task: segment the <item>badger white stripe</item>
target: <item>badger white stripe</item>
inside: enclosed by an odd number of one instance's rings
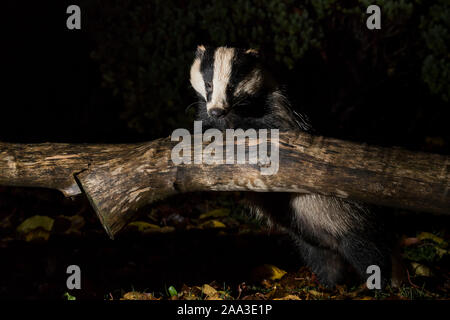
[[[206,101],[206,91],[204,81],[202,75],[200,71],[201,60],[197,58],[194,61],[190,71],[190,81],[192,86],[197,92],[203,96]]]
[[[214,61],[213,82],[213,89],[212,94],[211,101],[207,103],[207,110],[210,110],[212,108],[225,108],[226,106],[227,94],[226,90],[231,76],[232,66],[232,61],[234,57],[235,53],[235,48],[220,47],[216,49]]]
[[[244,94],[253,94],[257,93],[260,88],[262,80],[262,75],[260,70],[258,69],[254,69],[248,76],[237,85],[234,94],[234,96],[238,96]]]

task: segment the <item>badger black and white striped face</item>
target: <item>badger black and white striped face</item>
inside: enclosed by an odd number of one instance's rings
[[[192,86],[205,103],[208,116],[214,118],[220,118],[226,116],[231,109],[238,107],[245,99],[258,93],[261,89],[263,85],[263,76],[258,64],[256,51],[252,49],[248,50],[224,47],[208,48],[200,45],[197,49],[196,55],[190,71],[190,81]]]

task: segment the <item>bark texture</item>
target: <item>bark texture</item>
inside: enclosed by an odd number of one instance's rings
[[[147,204],[174,194],[195,191],[244,191],[318,193],[383,205],[436,213],[450,213],[450,156],[413,152],[397,148],[384,148],[306,134],[281,133],[279,143],[279,172],[274,175],[260,175],[260,164],[189,164],[175,165],[171,159],[172,148],[178,143],[166,138],[138,144],[96,145],[46,143],[42,144],[20,144],[0,143],[0,185],[51,188],[60,190],[67,196],[73,196],[84,192],[89,199],[108,234],[111,238],[134,217],[133,213]]]

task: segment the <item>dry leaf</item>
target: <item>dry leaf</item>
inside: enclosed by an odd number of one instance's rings
[[[212,296],[216,294],[217,294],[217,290],[210,286],[211,285],[205,284],[202,287],[202,292],[207,296]]]
[[[276,298],[273,300],[302,300],[302,299],[295,295],[290,294],[288,295],[287,295],[281,298]]]
[[[27,219],[20,224],[16,229],[22,236],[27,242],[39,240],[47,241],[50,236],[50,231],[52,230],[54,223],[54,219],[46,216],[41,216],[37,215]]]
[[[286,273],[287,272],[273,265],[267,264],[261,266],[256,268],[253,272],[253,276],[255,280],[263,281],[264,279],[275,280],[281,279]]]
[[[446,247],[447,245],[446,241],[443,239],[431,233],[427,232],[423,232],[419,234],[417,238],[420,240],[424,240],[427,239],[431,240],[436,243],[442,246],[442,247]]]
[[[432,276],[432,274],[431,270],[427,267],[418,263],[414,262],[411,263],[411,264],[414,270],[414,274],[417,276],[421,276],[428,277]]]
[[[35,229],[40,228],[46,231],[50,232],[52,229],[55,220],[47,216],[41,216],[37,215],[32,217],[31,217],[22,222],[17,228],[18,233],[27,233]]]
[[[437,254],[438,254],[441,259],[444,255],[449,254],[449,251],[438,247],[433,248],[435,249]]]
[[[128,224],[128,227],[133,227],[137,228],[139,232],[146,232],[152,230],[157,230],[162,229],[157,225],[153,224],[143,221],[135,221]]]
[[[121,299],[122,300],[160,300],[156,298],[150,293],[143,293],[132,291],[134,292],[131,292],[125,293]]]
[[[308,294],[309,293],[314,296],[321,296],[324,294],[315,290],[308,290]]]
[[[200,227],[205,228],[226,228],[226,225],[223,223],[217,220],[209,220],[211,221],[207,221],[201,224]]]
[[[200,219],[210,218],[211,217],[216,218],[228,216],[230,213],[230,209],[222,208],[218,209],[216,209],[200,215]]]
[[[35,241],[46,241],[48,240],[50,236],[50,232],[47,231],[40,228],[36,229],[35,229],[25,234],[24,238],[26,242]]]

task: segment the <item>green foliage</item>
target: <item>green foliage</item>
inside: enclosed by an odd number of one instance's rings
[[[425,246],[421,246],[412,248],[406,248],[405,251],[404,255],[408,260],[422,262],[436,262],[440,260],[440,256],[438,254],[435,247],[431,245],[423,245]]]
[[[440,96],[444,101],[448,102],[450,98],[450,56],[449,52],[450,36],[449,30],[450,28],[450,6],[448,1],[441,0],[429,9],[429,13],[426,17],[422,17],[420,29],[427,48],[427,53],[423,63],[422,72],[424,81],[426,82],[432,92]]]
[[[449,254],[447,249],[448,243],[442,238],[438,236],[441,235],[437,232],[433,233],[423,232],[418,235],[418,238],[421,242],[419,246],[414,246],[406,247],[405,250],[404,257],[412,261],[434,263],[438,262],[445,256]]]
[[[76,297],[71,295],[67,292],[65,292],[63,296],[64,299],[67,300],[76,300]]]
[[[101,5],[102,9],[101,17],[88,21],[88,25],[94,31],[97,45],[91,56],[100,63],[104,85],[122,98],[124,103],[123,118],[133,130],[155,136],[163,136],[176,127],[190,127],[192,119],[182,111],[195,99],[189,87],[189,68],[196,45],[200,44],[250,47],[259,49],[287,70],[293,70],[301,64],[318,59],[328,62],[330,56],[345,57],[347,50],[356,50],[356,61],[348,62],[354,64],[356,69],[367,68],[374,64],[390,75],[404,75],[411,70],[411,66],[422,66],[422,78],[433,93],[448,101],[449,89],[448,23],[450,19],[448,2],[442,0],[431,6],[418,1],[376,1],[382,8],[382,32],[376,34],[365,29],[366,9],[372,1],[352,1],[343,3],[336,0],[309,0],[299,3],[293,0],[273,0],[267,1],[249,0],[229,1],[225,0],[209,1],[200,0],[184,1],[180,0],[128,1],[88,1],[86,7],[93,11]],[[410,60],[407,64],[401,61],[406,57]]]
[[[190,96],[188,80],[188,67],[191,62],[196,45],[203,43],[211,45],[233,45],[259,48],[264,46],[273,48],[277,60],[292,68],[295,61],[299,59],[312,47],[318,46],[318,36],[314,31],[314,21],[310,19],[307,9],[294,7],[294,1],[279,2],[275,1],[263,2],[250,0],[234,1],[191,1],[187,3],[179,1],[164,1],[159,0],[151,2],[137,1],[126,10],[119,10],[124,4],[115,1],[117,8],[111,3],[113,14],[104,18],[100,25],[102,37],[98,47],[91,56],[100,62],[104,85],[113,89],[115,94],[120,94],[123,98],[126,109],[122,115],[131,127],[141,132],[152,131],[161,134],[167,134],[168,128],[189,124],[183,111],[192,100],[185,99]]]
[[[178,294],[178,293],[176,289],[172,286],[171,285],[168,289],[168,293],[169,293],[171,297],[179,295]]]
[[[423,299],[427,299],[431,298],[430,294],[426,292],[423,288],[417,288],[406,286],[402,286],[399,290],[399,294],[405,298],[413,300]]]

